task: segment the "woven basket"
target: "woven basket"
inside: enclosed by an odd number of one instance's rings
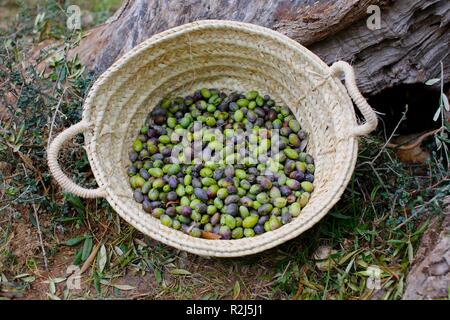
[[[85,198],[104,197],[122,218],[146,235],[176,248],[204,256],[231,257],[249,255],[269,249],[297,236],[317,223],[340,198],[354,170],[357,154],[357,137],[368,133],[376,127],[378,118],[357,89],[353,70],[347,63],[340,61],[329,67],[315,55],[296,42],[281,34],[269,29],[250,24],[228,21],[206,20],[183,25],[158,34],[137,46],[122,57],[100,76],[91,89],[84,103],[82,121],[65,130],[54,139],[48,150],[48,161],[50,170],[57,182],[67,191]],[[140,205],[133,200],[126,170],[129,165],[128,152],[132,141],[153,106],[166,96],[184,96],[204,86],[239,91],[255,89],[262,93],[271,95],[276,102],[291,107],[301,125],[309,134],[308,151],[316,160],[315,189],[309,202],[300,215],[279,229],[250,238],[216,241],[192,237],[162,225],[159,221],[143,211]],[[86,151],[99,189],[87,189],[77,185],[63,173],[57,161],[59,152],[65,141],[72,139],[77,133],[84,133]],[[357,124],[356,118],[351,98],[366,120],[364,124]],[[338,78],[345,75],[346,88]]]

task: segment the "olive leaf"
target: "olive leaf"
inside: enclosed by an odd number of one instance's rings
[[[238,295],[239,297],[240,291],[240,286],[239,281],[236,281],[233,287],[233,299],[237,299]]]
[[[86,261],[90,254],[93,246],[93,242],[91,237],[89,237],[85,239],[82,251],[82,255],[81,257],[82,261]]]
[[[443,105],[445,109],[445,110],[450,111],[449,101],[447,96],[443,93],[441,94],[442,100]]]
[[[61,243],[64,245],[70,246],[74,246],[80,243],[87,238],[85,237],[87,236],[79,236],[67,240]]]
[[[437,121],[441,113],[441,107],[439,107],[433,117],[433,121]]]
[[[120,290],[127,291],[136,289],[135,288],[135,287],[128,285],[112,284],[112,286]]]
[[[430,86],[435,84],[439,82],[440,80],[440,78],[434,78],[427,80],[425,83],[425,84]]]
[[[97,257],[98,267],[98,272],[101,273],[102,273],[106,265],[107,261],[107,251],[105,245],[102,245],[100,249]]]
[[[187,271],[189,270],[181,269],[173,269],[169,271],[171,272],[170,273],[174,275],[180,275],[184,276],[191,275],[191,272]]]

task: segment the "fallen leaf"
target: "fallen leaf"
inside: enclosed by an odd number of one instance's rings
[[[240,293],[240,286],[239,281],[236,281],[233,287],[233,299],[237,299]]]
[[[80,243],[87,238],[85,237],[87,236],[78,236],[80,237],[75,237],[67,240],[61,243],[64,245],[70,246],[74,246]]]
[[[102,273],[106,265],[107,261],[107,254],[106,247],[103,245],[102,245],[98,254],[97,260],[98,264],[98,269],[99,273]]]
[[[54,294],[50,293],[46,293],[47,296],[52,300],[61,300],[59,297]]]
[[[21,278],[21,280],[27,283],[31,283],[35,281],[36,279],[36,277],[34,276],[29,276]]]
[[[84,242],[82,252],[82,261],[86,261],[88,258],[92,250],[92,248],[93,242],[92,237],[87,237]]]
[[[50,293],[54,295],[56,292],[56,286],[55,282],[51,281],[49,283],[49,287]]]
[[[394,149],[395,153],[402,162],[407,163],[424,163],[430,156],[429,152],[421,147],[422,142],[427,138],[436,134],[440,129],[434,130],[422,133],[409,135],[405,135],[394,138],[391,142],[387,144],[387,147]]]
[[[330,257],[331,255],[336,253],[337,251],[333,249],[329,246],[321,246],[314,252],[313,257],[315,261],[316,259],[316,266],[319,270],[324,271],[328,271],[331,267],[335,265],[335,263]]]
[[[120,290],[127,291],[136,289],[135,288],[135,287],[128,285],[112,284],[112,286]]]
[[[171,272],[170,273],[174,275],[180,275],[184,276],[191,275],[191,272],[187,271],[189,270],[181,269],[173,269],[169,271]]]

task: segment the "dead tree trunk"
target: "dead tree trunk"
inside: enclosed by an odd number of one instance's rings
[[[450,2],[445,0],[296,0],[288,1],[262,0],[258,1],[242,0],[197,0],[175,1],[143,0],[126,0],[118,11],[106,23],[91,30],[78,49],[82,62],[97,72],[105,71],[115,60],[133,47],[154,34],[172,27],[200,19],[222,19],[235,20],[257,24],[274,29],[290,37],[309,48],[329,64],[337,60],[345,60],[353,64],[358,75],[358,84],[364,93],[372,94],[400,83],[412,83],[421,82],[440,75],[440,62],[443,62],[446,83],[450,80],[450,32],[449,28],[450,14]],[[378,5],[381,9],[381,28],[377,30],[368,29],[367,20],[371,16],[367,12],[368,5]]]

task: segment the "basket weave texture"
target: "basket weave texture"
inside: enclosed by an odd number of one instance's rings
[[[82,121],[65,130],[53,140],[48,151],[48,159],[50,170],[63,189],[86,198],[104,197],[121,217],[143,233],[170,246],[203,256],[232,257],[254,254],[278,245],[299,235],[319,221],[341,197],[353,172],[357,155],[357,136],[368,134],[377,126],[377,117],[357,89],[353,70],[347,63],[340,61],[329,67],[314,54],[286,36],[269,29],[249,24],[229,21],[207,20],[183,25],[158,34],[139,45],[122,57],[100,76],[91,89],[84,103]],[[211,240],[195,238],[162,225],[159,221],[143,211],[140,205],[134,201],[126,170],[129,165],[128,154],[131,143],[151,110],[162,98],[187,95],[202,87],[213,87],[218,89],[243,91],[253,89],[271,96],[276,102],[290,107],[302,126],[309,134],[308,151],[315,159],[315,189],[309,202],[299,216],[277,230],[253,237],[236,240]],[[79,133],[84,133],[86,151],[99,188],[92,190],[78,186],[65,175],[58,164],[58,154],[64,143]],[[351,98],[367,121],[358,125]],[[342,74],[345,78],[345,87],[339,78]]]

